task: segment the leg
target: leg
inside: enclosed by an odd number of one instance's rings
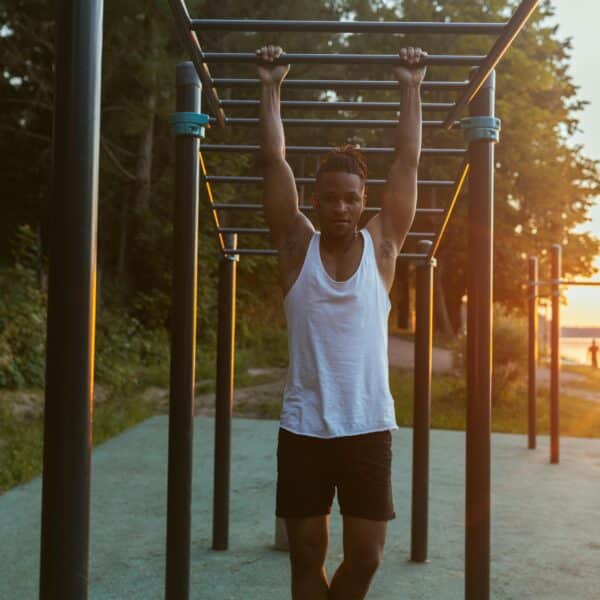
[[[285,518],[289,544],[292,579],[292,600],[328,600],[328,583],[324,565],[328,543],[328,515],[312,517]]]
[[[285,519],[289,545],[292,577],[292,600],[327,600],[328,588],[324,565],[328,542],[328,517],[335,492],[335,487],[327,469],[330,440],[326,440],[299,435],[280,429],[277,454],[278,470],[276,498],[276,515]]]
[[[391,483],[391,463],[392,455],[390,431],[383,431],[340,439],[338,460],[338,499],[343,518],[344,531],[343,536],[344,559],[331,581],[329,599],[334,600],[362,600],[366,595],[373,577],[382,559],[387,529],[387,521],[395,517]]]
[[[344,558],[331,581],[329,600],[362,600],[366,595],[373,577],[382,559],[387,527],[387,521],[375,521],[344,515],[343,520],[343,538]]]

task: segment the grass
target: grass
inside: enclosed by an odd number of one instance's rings
[[[119,434],[136,424],[158,413],[165,413],[165,408],[156,401],[148,401],[143,392],[150,387],[167,389],[169,384],[169,360],[155,362],[128,364],[125,360],[110,361],[105,371],[113,375],[112,381],[105,376],[98,379],[97,383],[108,391],[106,399],[95,403],[93,418],[93,444],[97,445]],[[19,417],[15,416],[9,405],[16,394],[14,390],[0,390],[0,493],[24,482],[40,474],[42,469],[43,437],[43,417],[35,412]],[[248,372],[249,368],[283,367],[287,358],[287,339],[284,331],[271,331],[258,332],[252,340],[243,340],[236,349],[235,380],[238,388],[272,382],[273,376],[266,373],[253,374]],[[196,376],[198,394],[215,390],[215,373],[216,361],[214,348],[201,345],[198,350]],[[279,408],[266,402],[251,406],[253,414],[259,414],[261,418],[278,418]],[[35,403],[40,409],[43,405],[43,390],[39,389],[19,390],[36,399]]]
[[[135,369],[120,365],[123,371],[119,378],[120,384],[115,388],[107,387],[108,397],[94,406],[93,443],[99,444],[157,413],[165,410],[154,401],[149,401],[142,393],[151,386],[163,389],[168,387],[168,362],[162,361],[156,364],[136,365]],[[41,473],[42,457],[43,423],[41,416],[16,417],[7,409],[5,400],[12,393],[0,390],[0,493]],[[563,371],[580,375],[582,379],[569,383],[569,389],[561,394],[560,415],[561,434],[567,436],[600,438],[600,403],[576,396],[579,390],[588,395],[600,391],[600,370],[594,371],[590,367],[564,366]],[[266,383],[274,379],[268,372],[255,374],[249,373],[248,368],[282,368],[286,366],[287,354],[287,339],[283,331],[258,332],[254,340],[243,340],[236,349],[236,368],[235,381],[238,388]],[[433,376],[432,383],[431,428],[465,430],[465,399],[466,392],[464,378],[453,375]],[[527,434],[526,388],[522,381],[500,392],[496,391],[492,412],[492,431]],[[390,369],[390,386],[395,400],[398,425],[412,427],[413,394],[413,371],[398,369]],[[198,393],[214,391],[215,358],[213,349],[199,347],[196,376]],[[267,419],[278,419],[282,400],[277,398],[258,402],[238,403],[235,408],[240,415],[245,413]],[[537,407],[537,430],[540,435],[549,434],[549,396],[547,388],[539,388]],[[38,397],[41,404],[42,390],[27,390]]]
[[[600,399],[600,373],[587,367],[577,367],[567,366],[564,370],[580,374],[585,378],[569,385],[569,391],[562,391],[560,398],[560,424],[561,436],[600,438],[600,403],[578,397],[575,391],[597,392]],[[464,378],[450,375],[432,377],[431,427],[435,429],[445,429],[464,430],[466,415],[466,390]],[[527,390],[523,381],[501,393],[497,393],[492,408],[492,432],[527,434]],[[412,427],[413,397],[413,376],[410,370],[392,369],[390,373],[390,385],[396,404],[397,421],[400,426]],[[536,406],[537,420],[537,434],[542,435],[550,435],[549,390],[545,387],[539,387]]]

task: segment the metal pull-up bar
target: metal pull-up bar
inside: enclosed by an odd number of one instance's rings
[[[335,53],[325,54],[289,53],[284,53],[270,63],[279,65],[294,64],[370,64],[404,65],[409,64],[396,54],[375,54],[371,55],[367,54]],[[486,56],[452,55],[430,55],[421,60],[426,66],[478,66],[484,63]],[[255,53],[203,52],[203,60],[207,63],[236,63],[240,64],[249,63],[260,63]]]
[[[400,102],[385,102],[363,101],[352,102],[344,101],[315,101],[305,100],[301,101],[289,100],[283,100],[279,103],[282,109],[323,110],[378,111],[400,111]],[[220,100],[220,106],[224,108],[258,108],[260,105],[260,100],[236,99]],[[434,112],[450,110],[456,103],[438,103],[424,102],[420,105],[423,111]]]
[[[397,127],[399,121],[395,120],[367,119],[311,119],[289,118],[283,118],[282,121],[284,125],[295,127],[330,127],[375,128],[383,128],[387,129]],[[257,127],[260,123],[259,118],[235,118],[225,117],[225,125],[231,125]],[[422,127],[425,129],[438,129],[444,127],[445,122],[440,120],[432,120],[428,121],[422,121]],[[210,118],[210,123],[217,123],[217,118]],[[460,122],[456,121],[453,126],[458,127]]]
[[[213,152],[224,152],[257,153],[260,151],[260,146],[256,145],[230,144],[203,144],[202,149],[202,153]],[[328,146],[286,146],[286,153],[301,154],[311,154],[316,155],[327,154],[335,148]],[[421,156],[457,156],[461,157],[466,154],[466,150],[462,148],[423,148],[421,152]],[[361,154],[394,154],[398,149],[391,147],[360,147]]]
[[[504,30],[506,23],[473,23],[451,22],[412,22],[350,21],[288,20],[234,19],[192,19],[191,28],[196,31],[208,31],[212,30],[254,32],[292,32],[337,33],[371,33],[404,34],[413,33],[418,34],[433,33],[462,35],[466,34],[479,35],[497,35]]]
[[[282,83],[282,88],[317,89],[321,90],[350,89],[358,90],[373,89],[383,90],[400,88],[398,82],[394,80],[360,80],[326,79],[307,80],[303,79],[285,79]],[[260,86],[260,80],[255,78],[213,78],[212,83],[215,87],[228,88],[243,88]],[[465,90],[468,82],[462,81],[424,81],[421,85],[421,90],[442,90],[459,92]]]
[[[216,176],[212,175],[203,177],[204,181],[212,183],[246,183],[259,184],[263,182],[263,176]],[[419,180],[418,185],[422,187],[439,188],[452,188],[455,184],[454,180]],[[316,177],[296,177],[295,181],[297,185],[310,185],[315,183]],[[370,178],[366,180],[367,185],[377,186],[386,185],[387,179],[380,179]]]
[[[491,316],[493,250],[493,208],[494,144],[498,139],[499,121],[494,117],[495,79],[493,70],[538,4],[539,0],[523,0],[508,23],[445,23],[398,22],[390,23],[343,21],[283,21],[248,19],[191,20],[182,0],[169,0],[184,44],[202,80],[215,123],[220,125],[257,126],[258,118],[228,118],[224,110],[259,106],[256,100],[219,99],[216,88],[251,88],[261,86],[258,78],[211,77],[207,63],[255,63],[257,59],[253,53],[225,53],[203,52],[196,33],[214,30],[252,32],[388,33],[498,35],[487,56],[431,55],[427,63],[454,66],[475,66],[468,81],[428,81],[422,83],[422,90],[440,90],[459,93],[456,102],[428,103],[426,110],[447,112],[442,120],[425,122],[424,127],[453,129],[460,113],[469,103],[471,118],[463,122],[470,154],[452,148],[430,149],[423,153],[432,156],[466,156],[455,181],[419,181],[421,187],[450,189],[451,200],[446,208],[417,208],[417,212],[442,217],[440,231],[426,253],[424,242],[416,253],[402,253],[399,258],[417,261],[421,264],[429,261],[437,250],[467,176],[469,174],[469,243],[467,395],[465,597],[469,599],[488,600],[490,555],[491,365],[492,361]],[[262,183],[262,177],[208,175],[202,162],[203,181],[207,190],[221,250],[226,257],[247,254],[275,255],[277,251],[267,248],[236,248],[227,243],[225,236],[234,232],[234,226],[221,227],[217,210],[260,210],[263,205],[234,202],[215,203],[210,186],[214,183]],[[391,90],[400,88],[398,82],[390,80],[349,80],[325,79],[285,79],[282,89],[341,90]],[[281,63],[330,64],[397,64],[401,61],[396,55],[316,54],[291,53],[280,58]],[[387,120],[293,119],[285,118],[284,125],[353,128],[359,127],[380,128],[396,126],[398,121]],[[395,110],[392,106],[344,102],[331,104],[325,110]],[[258,152],[258,146],[237,144],[213,145],[206,150],[214,152]],[[315,101],[284,100],[283,109],[323,110]],[[287,148],[290,153],[320,154],[324,149],[319,146]],[[315,182],[300,171],[295,182],[301,186]],[[392,148],[374,148],[365,152],[386,154],[395,152]],[[385,185],[385,180],[371,179],[368,184]],[[300,211],[312,210],[301,201]],[[245,228],[248,234],[257,233],[255,228]],[[426,528],[420,528],[420,535],[426,535]],[[369,207],[366,211],[373,212],[379,209]]]

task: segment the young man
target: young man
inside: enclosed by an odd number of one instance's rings
[[[389,291],[393,282],[396,260],[414,218],[417,196],[417,170],[421,147],[421,117],[420,86],[426,72],[421,59],[427,55],[418,48],[402,48],[399,53],[407,65],[394,68],[400,91],[401,112],[395,138],[396,151],[383,197],[381,210],[360,232],[356,229],[365,205],[366,166],[358,151],[346,146],[330,154],[318,170],[312,201],[321,227],[320,233],[300,211],[293,172],[286,161],[284,132],[280,114],[280,87],[290,66],[272,64],[283,52],[280,47],[266,46],[257,51],[259,76],[262,84],[260,125],[264,180],[264,209],[274,245],[279,252],[279,269],[289,336],[289,369],[281,417],[278,444],[277,515],[284,518],[289,539],[293,600],[363,600],[382,557],[388,520],[394,518],[391,483],[391,430],[397,429],[392,396],[389,389],[387,353],[387,321],[390,308]],[[324,566],[328,542],[328,517],[336,487],[343,520],[344,559],[329,584]]]

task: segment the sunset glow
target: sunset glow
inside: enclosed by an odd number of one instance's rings
[[[573,55],[571,71],[575,84],[580,87],[579,96],[590,103],[581,115],[581,132],[574,137],[574,143],[583,144],[585,153],[592,158],[600,159],[600,80],[597,76],[597,35],[596,24],[600,18],[600,4],[591,0],[555,0],[556,11],[555,20],[559,25],[559,34],[563,37],[572,37]],[[563,307],[561,313],[563,325],[580,326],[600,326],[600,288],[591,288],[577,287],[566,290],[568,306]],[[590,231],[600,237],[600,198],[590,213],[591,221],[580,228],[584,231]],[[595,264],[599,271],[593,278],[597,282],[600,278],[600,257],[597,257]]]

